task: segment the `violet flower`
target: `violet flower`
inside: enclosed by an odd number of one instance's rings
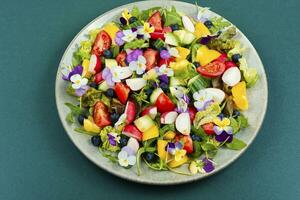
[[[171,56],[169,52],[167,51],[169,50],[162,50],[160,53],[160,57],[163,59],[169,59]]]
[[[112,74],[110,69],[106,67],[102,72],[102,76],[103,78],[109,86],[113,87],[115,83],[114,82],[112,79],[112,77],[113,79]]]
[[[229,126],[230,124],[230,120],[227,118],[222,116],[222,115],[220,116],[215,118],[213,121],[215,125],[213,128],[214,131],[216,135],[215,138],[218,142],[223,142],[225,141],[230,143],[232,141],[233,137],[233,130],[231,126]]]
[[[80,65],[77,66],[73,69],[70,68],[72,67],[68,67],[66,66],[62,67],[61,73],[63,74],[62,79],[68,81],[70,81],[71,76],[76,75],[74,74],[78,74],[81,75],[83,71],[83,67]]]
[[[213,164],[209,159],[205,158],[201,161],[204,163],[203,170],[207,173],[212,172],[215,168]]]
[[[126,59],[128,63],[131,63],[133,61],[137,61],[139,56],[142,56],[143,55],[143,51],[140,49],[136,49],[134,50],[127,54],[127,55]]]
[[[125,42],[122,38],[124,37],[124,35],[123,31],[118,31],[116,34],[116,36],[115,41],[118,46],[122,46]]]
[[[160,74],[159,79],[160,81],[168,85],[169,83],[169,79],[167,75],[165,74],[161,75]]]
[[[108,142],[109,140],[110,145],[114,146],[118,145],[116,144],[119,143],[120,137],[121,136],[119,136],[115,133],[109,133],[107,134],[108,138]]]

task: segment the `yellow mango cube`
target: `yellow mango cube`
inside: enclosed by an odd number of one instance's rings
[[[167,153],[165,149],[168,143],[167,141],[163,140],[158,140],[157,143],[157,148],[158,156],[163,160],[167,159],[166,158]]]
[[[143,133],[143,141],[149,140],[150,139],[155,138],[159,136],[159,130],[157,126],[158,125],[155,125],[153,126],[149,129]]]
[[[171,131],[167,131],[163,137],[163,139],[167,140],[171,140],[175,138],[176,134],[175,132]]]
[[[211,62],[216,59],[222,54],[218,52],[219,51],[209,49],[207,46],[203,45],[197,50],[197,54],[196,59],[200,64],[202,66],[203,66]]]
[[[188,162],[189,158],[185,155],[183,158],[178,161],[175,160],[175,159],[168,163],[169,167],[174,168],[178,167]]]
[[[197,38],[205,37],[211,34],[208,28],[201,22],[197,22],[195,26],[195,30],[194,34],[196,37]]]
[[[94,123],[92,119],[84,119],[83,127],[84,129],[85,130],[92,133],[95,133],[95,135],[99,134],[100,130],[100,128]]]
[[[246,94],[246,83],[243,81],[233,86],[232,91],[233,100],[235,104],[237,107],[238,108],[242,110],[247,110],[249,106],[248,101]]]
[[[190,53],[190,50],[186,48],[182,47],[176,47],[177,50],[179,54],[179,57],[176,57],[176,61],[179,62],[177,61],[185,60]]]

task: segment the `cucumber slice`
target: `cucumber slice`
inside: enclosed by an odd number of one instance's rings
[[[172,33],[166,33],[165,38],[165,43],[173,46],[179,46],[179,44],[177,36],[176,36]]]
[[[118,66],[117,61],[114,59],[105,59],[105,65],[106,67],[111,68],[113,66]]]
[[[177,78],[175,77],[171,77],[170,80],[170,87],[175,86],[185,86],[186,84],[184,80],[182,79]]]
[[[158,97],[162,92],[163,94],[163,90],[160,88],[156,88],[152,93],[150,97],[150,101],[152,104],[156,104],[155,103]]]
[[[186,30],[178,30],[173,32],[175,36],[177,36],[180,43],[184,45],[187,45],[192,43],[195,38],[194,34]]]
[[[158,39],[154,42],[153,46],[157,49],[159,50],[160,48],[164,47],[165,44],[163,40],[159,39]]]
[[[155,125],[153,120],[152,119],[149,115],[145,115],[139,118],[134,121],[135,126],[142,132],[144,132],[151,128],[154,124]]]
[[[189,88],[192,94],[202,89],[208,88],[211,84],[211,79],[203,77],[204,76],[198,75],[189,80],[188,84],[188,88]]]
[[[106,81],[103,81],[98,87],[99,90],[104,92],[108,90],[110,88],[108,84],[107,85]]]

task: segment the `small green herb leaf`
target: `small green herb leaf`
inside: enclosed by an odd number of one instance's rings
[[[237,139],[238,138],[233,138],[232,142],[230,143],[226,143],[226,147],[233,150],[240,150],[247,146],[247,144],[241,140]]]

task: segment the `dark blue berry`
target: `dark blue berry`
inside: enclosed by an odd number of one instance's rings
[[[113,57],[113,53],[109,50],[105,50],[103,53],[104,57],[107,58],[112,58]]]
[[[94,146],[99,147],[102,143],[100,136],[94,136],[91,138],[91,142]]]
[[[145,159],[148,163],[153,163],[157,161],[158,159],[158,157],[153,153],[147,152],[146,151],[143,155]]]
[[[170,26],[173,32],[174,31],[179,30],[179,25],[177,24],[174,24],[170,25]]]
[[[137,21],[138,19],[135,17],[133,16],[129,18],[129,24],[131,24]]]
[[[221,120],[226,116],[222,113],[221,112],[218,116]]]
[[[83,126],[85,117],[82,113],[81,115],[79,115],[77,119],[79,123],[79,124]]]
[[[169,85],[164,82],[161,82],[160,85],[161,89],[165,92],[167,92],[169,89]]]
[[[111,98],[113,98],[115,95],[115,91],[111,88],[110,88],[106,91],[106,95]]]
[[[240,116],[240,112],[238,110],[234,110],[233,113],[233,115],[237,117]]]
[[[233,62],[238,63],[240,58],[243,57],[239,54],[236,54],[232,55],[232,60]]]
[[[122,18],[121,16],[120,21],[122,25],[126,25],[127,24],[127,20],[123,17]]]
[[[193,63],[196,68],[200,67],[200,63],[198,62],[193,62]]]
[[[209,20],[208,20],[204,22],[204,24],[207,28],[211,28],[213,25],[213,23]]]
[[[145,92],[146,95],[149,96],[152,94],[153,90],[152,88],[148,88]]]
[[[121,135],[120,142],[119,140],[119,145],[121,148],[127,145],[128,141],[128,137]]]
[[[202,139],[199,135],[193,134],[192,133],[191,137],[193,141],[198,141],[198,142],[202,141]]]
[[[110,119],[113,124],[115,124],[118,120],[120,116],[118,113],[113,113],[110,115]]]
[[[94,83],[96,82],[91,82],[93,83],[90,83],[90,87],[95,88],[93,89],[98,89],[98,84]]]

